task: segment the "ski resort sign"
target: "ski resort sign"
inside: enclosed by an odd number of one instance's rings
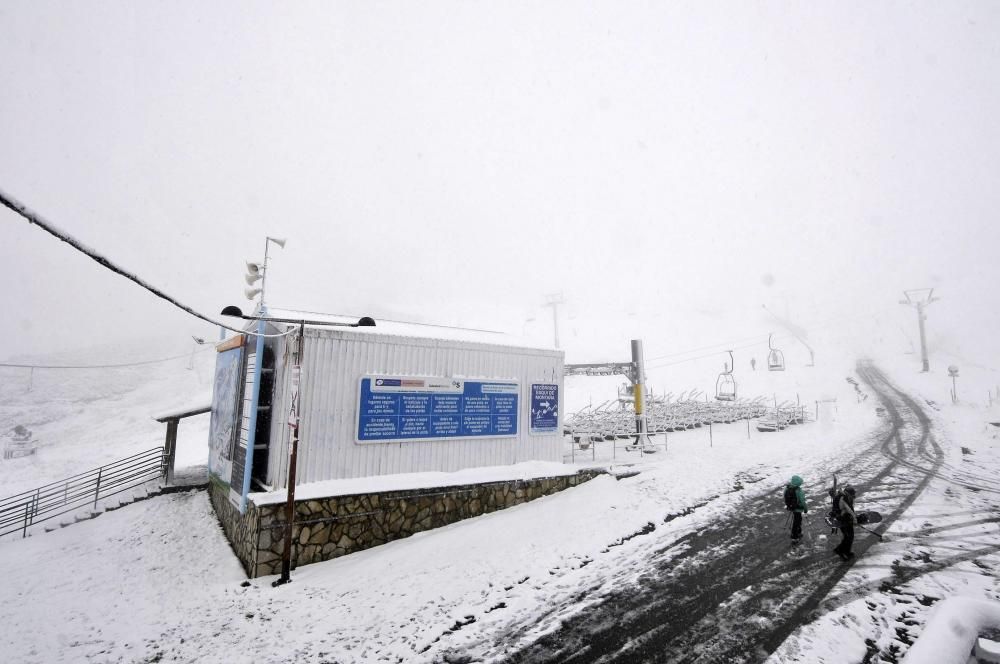
[[[531,384],[531,401],[530,434],[543,434],[558,433],[559,384]]]
[[[517,437],[518,432],[519,385],[516,381],[494,380],[469,380],[439,377],[410,377],[371,375],[360,378],[358,415],[356,431],[358,443],[467,438]]]

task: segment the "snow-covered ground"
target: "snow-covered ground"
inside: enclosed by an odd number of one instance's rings
[[[513,625],[533,625],[535,637],[588,607],[583,589],[628,585],[644,571],[635,565],[649,551],[736,510],[746,498],[776,491],[793,472],[803,475],[807,493],[818,508],[829,471],[872,443],[880,423],[874,399],[858,393],[846,380],[849,361],[755,378],[762,393],[768,380],[788,381],[804,402],[836,396],[837,416],[777,433],[747,432],[745,422],[714,427],[711,445],[705,428],[670,435],[665,452],[642,456],[599,443],[595,455],[576,453],[575,466],[601,464],[640,474],[620,480],[605,475],[569,491],[339,559],[294,570],[292,584],[272,589],[270,577],[246,581],[202,491],[153,498],[55,532],[0,543],[0,563],[7,579],[0,589],[0,649],[6,662],[126,661],[328,662],[430,662],[463,655],[473,659],[503,659],[489,644]],[[772,656],[770,662],[859,662],[870,652],[897,657],[918,636],[934,602],[949,596],[998,599],[1000,535],[996,528],[998,451],[998,408],[968,401],[952,406],[942,374],[917,375],[911,355],[884,367],[905,389],[932,401],[936,432],[946,454],[941,475],[834,589],[816,620],[799,628]],[[10,380],[2,388],[2,427],[24,423],[43,441],[35,458],[0,462],[4,496],[161,442],[163,429],[151,417],[210,396],[210,354],[201,354],[190,372],[185,359],[134,374],[119,370],[94,391],[84,377],[27,386]],[[182,464],[199,464],[206,427],[193,421],[182,422]],[[654,537],[633,537],[651,522],[659,524]],[[567,386],[576,405],[586,402],[581,389]],[[993,374],[964,378],[988,384]]]
[[[27,362],[45,365],[74,365],[119,364],[171,357],[170,361],[117,368],[59,370],[0,368],[0,446],[6,443],[6,434],[19,424],[29,429],[38,445],[34,455],[0,461],[0,497],[16,494],[164,444],[165,426],[154,418],[190,406],[210,404],[215,355],[211,346],[199,347],[192,356],[191,347],[159,344],[137,344],[132,348],[99,348],[86,352],[56,354],[40,358],[24,358]],[[204,465],[207,461],[208,414],[182,420],[178,432],[177,467]]]
[[[883,661],[895,661],[921,633],[933,606],[944,599],[958,597],[1000,601],[1000,429],[989,422],[1000,422],[1000,408],[989,400],[950,402],[951,382],[945,371],[917,374],[911,362],[896,361],[892,375],[903,389],[922,398],[930,407],[937,437],[945,455],[941,468],[927,488],[887,533],[883,542],[872,547],[832,591],[820,619],[802,628],[769,661],[776,662],[858,662],[867,656],[881,656]],[[995,371],[974,368],[967,373],[981,395],[996,377]],[[942,643],[943,650],[921,655],[920,662],[946,662],[947,644]],[[973,617],[957,615],[959,620],[970,625]]]

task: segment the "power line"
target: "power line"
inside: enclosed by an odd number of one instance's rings
[[[505,334],[500,331],[466,327],[409,321],[400,320],[378,317],[378,321],[405,324],[409,325],[422,326],[469,331],[480,332],[492,334]],[[357,320],[360,316],[345,314],[292,309],[286,309],[280,307],[276,309],[297,313],[313,314],[329,316],[337,316],[345,318],[353,318]]]
[[[189,314],[209,323],[240,334],[269,337],[283,336],[288,333],[271,335],[255,333],[229,326],[214,320],[200,313],[149,284],[134,274],[122,268],[96,251],[86,246],[45,219],[9,194],[0,189],[0,203],[7,207],[24,218],[30,223],[38,226],[45,231],[79,251],[109,270],[133,282],[158,297],[165,300]]]
[[[13,368],[46,369],[96,369],[123,368],[141,366],[161,363],[183,358],[190,358],[190,352],[185,354],[161,359],[135,362],[129,363],[94,365],[40,365],[9,363],[0,363],[0,367]],[[207,348],[196,352],[201,353],[213,349]]]

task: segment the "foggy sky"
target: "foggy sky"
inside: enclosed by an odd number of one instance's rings
[[[285,250],[273,248],[267,300],[274,306],[412,319],[522,332],[528,319],[544,316],[545,294],[562,291],[573,310],[609,322],[694,308],[727,313],[788,305],[821,319],[892,309],[905,288],[934,287],[977,328],[988,326],[998,280],[1000,177],[1000,5],[990,2],[908,3],[450,2],[66,3],[33,1],[0,3],[0,186],[83,241],[199,311],[213,315],[228,303],[253,308],[242,296],[243,260],[262,260],[265,235],[289,237]],[[0,212],[1,358],[85,346],[111,339],[148,335],[212,335],[214,330],[112,274],[3,208]]]

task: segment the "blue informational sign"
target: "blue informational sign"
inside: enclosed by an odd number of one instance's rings
[[[519,384],[512,381],[469,380],[434,377],[430,378],[381,376],[365,376],[360,382],[357,436],[358,442],[391,442],[413,440],[488,437],[512,437],[518,435],[518,410]]]
[[[558,426],[559,388],[558,384],[531,384],[530,434],[558,433]]]

